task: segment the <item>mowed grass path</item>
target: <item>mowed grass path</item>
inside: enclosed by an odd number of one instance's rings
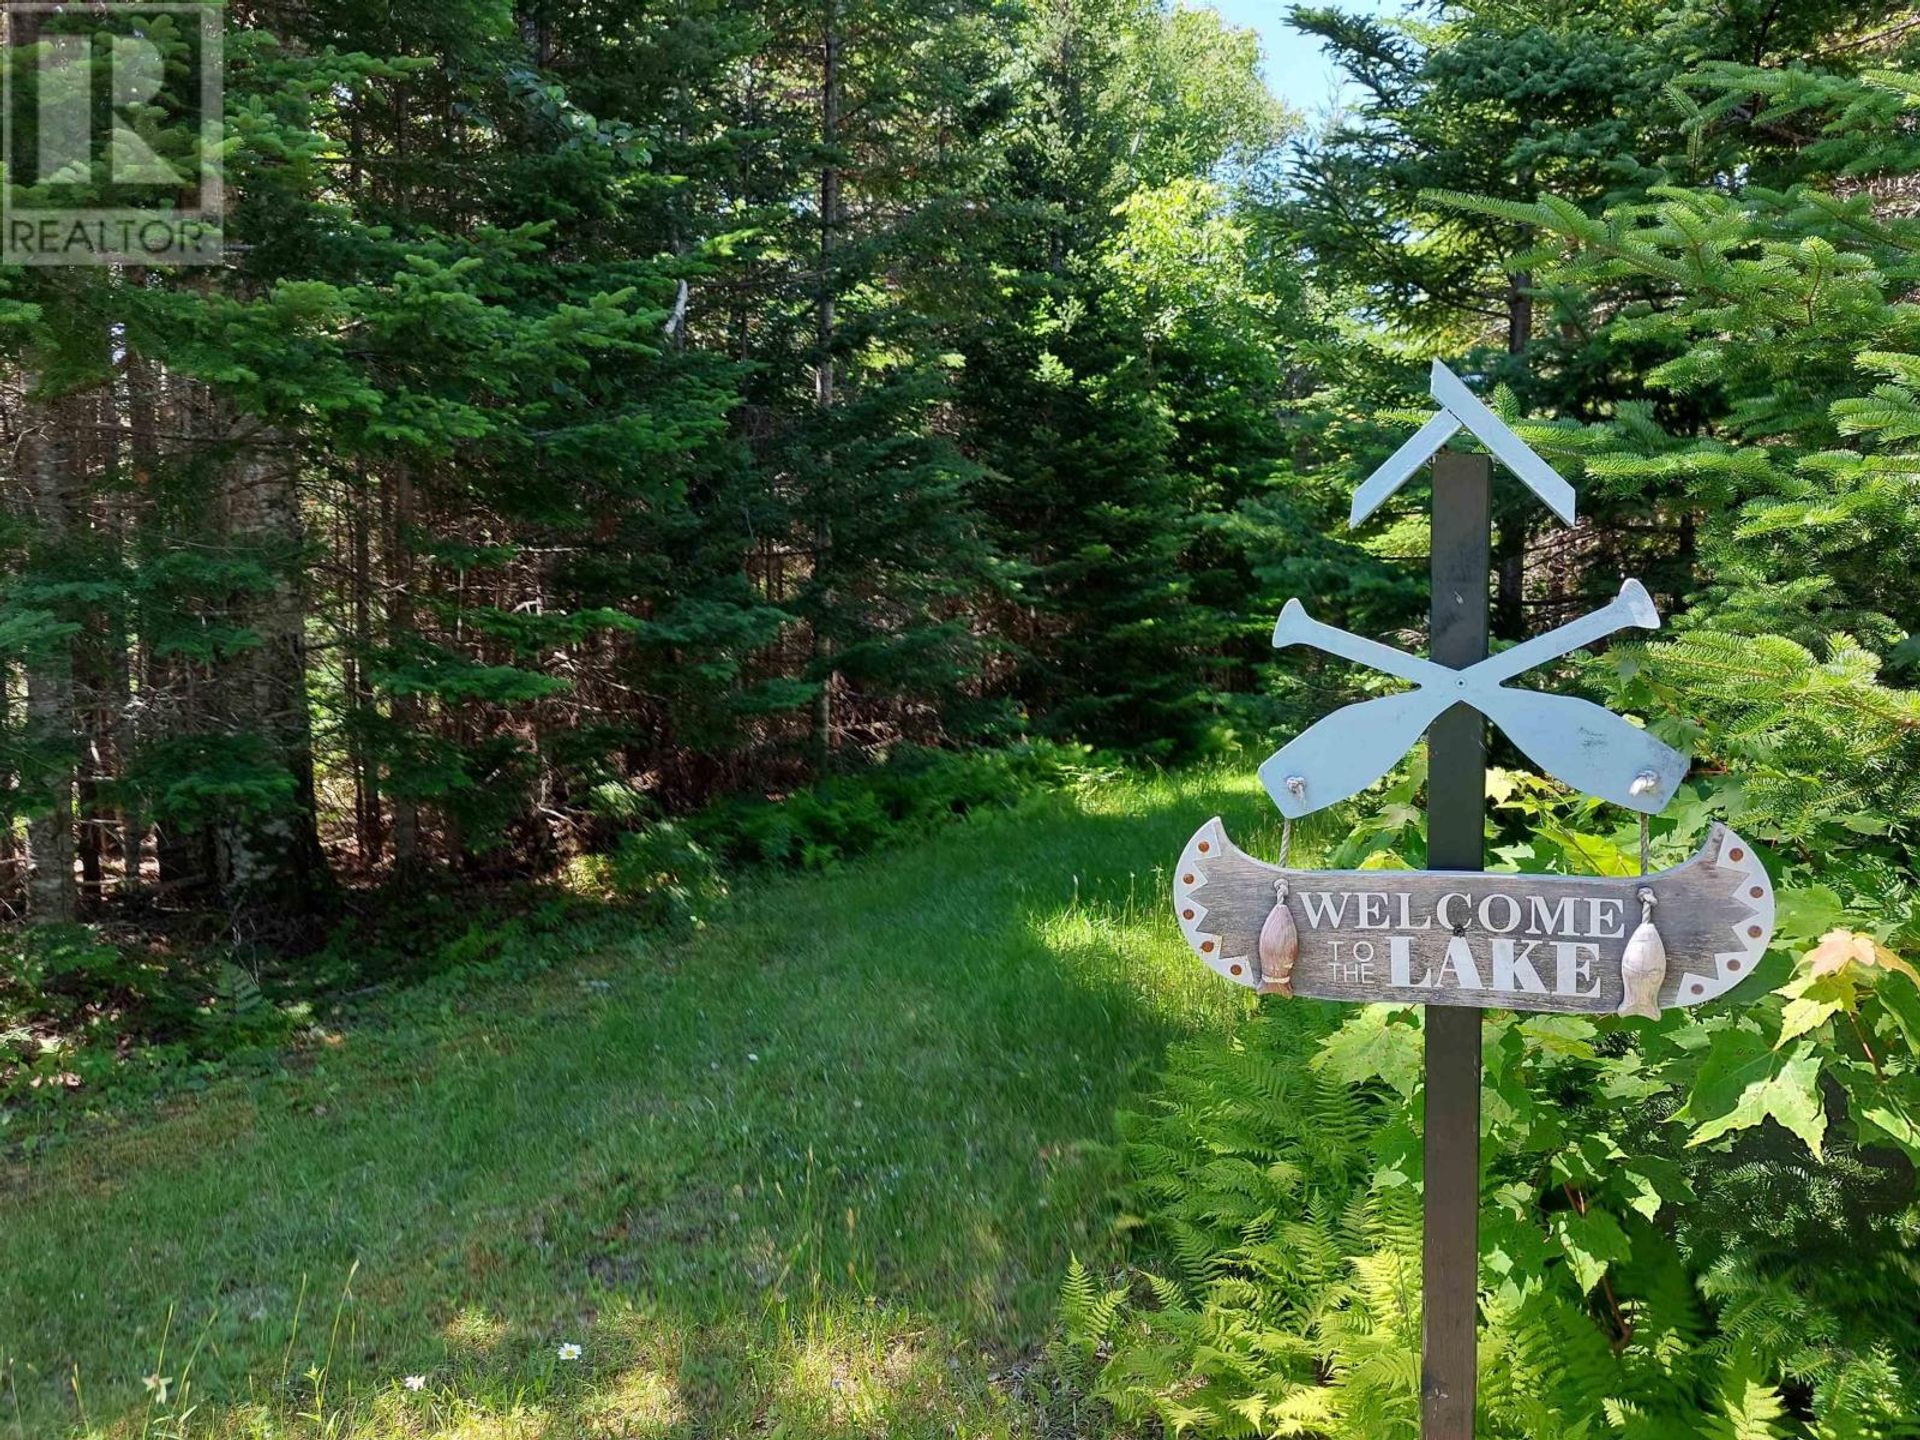
[[[285,1077],[224,1083],[161,1114],[81,1137],[0,1177],[0,1438],[66,1436],[993,1436],[1092,1428],[1033,1376],[1067,1257],[1109,1254],[1097,1143],[1176,1037],[1232,1026],[1246,1002],[1191,961],[1167,917],[1166,870],[1191,829],[1217,808],[1251,835],[1272,812],[1251,787],[1195,776],[1121,782],[951,829],[823,876],[746,876],[725,918],[684,947],[635,941],[569,957],[535,983],[412,995],[387,1022],[350,1028]]]

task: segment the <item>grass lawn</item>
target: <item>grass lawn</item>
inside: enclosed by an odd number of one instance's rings
[[[1270,850],[1270,809],[1250,783],[1189,776],[1127,781],[963,825],[826,875],[747,877],[722,922],[677,948],[635,940],[571,955],[534,984],[420,990],[269,1079],[226,1081],[163,1112],[100,1128],[0,1174],[0,1440],[78,1435],[324,1437],[979,1436],[1098,1432],[1036,1372],[1067,1256],[1106,1253],[1100,1155],[1114,1105],[1147,1084],[1169,1040],[1234,1024],[1248,1003],[1190,960],[1167,916],[1165,870],[1194,826],[1215,810]]]

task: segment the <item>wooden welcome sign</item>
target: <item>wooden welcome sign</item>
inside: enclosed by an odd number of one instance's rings
[[[1274,646],[1306,645],[1398,678],[1413,688],[1353,702],[1307,728],[1264,761],[1258,777],[1287,822],[1358,794],[1385,777],[1424,733],[1428,742],[1428,871],[1315,871],[1286,868],[1262,862],[1233,845],[1217,817],[1201,827],[1180,855],[1172,887],[1176,918],[1193,951],[1222,978],[1266,994],[1352,1002],[1377,1001],[1429,1005],[1424,1022],[1422,1440],[1471,1440],[1475,1412],[1481,1053],[1480,1009],[1660,1017],[1666,1007],[1696,1005],[1723,995],[1755,970],[1772,936],[1773,888],[1751,845],[1725,827],[1713,827],[1699,853],[1675,868],[1626,878],[1484,873],[1485,723],[1491,721],[1544,773],[1644,817],[1660,813],[1685,777],[1688,759],[1639,726],[1584,699],[1509,687],[1528,670],[1626,628],[1657,629],[1661,619],[1646,589],[1630,578],[1607,606],[1490,656],[1491,463],[1483,456],[1440,453],[1456,433],[1466,429],[1566,523],[1575,521],[1575,490],[1440,363],[1430,386],[1440,410],[1356,490],[1351,520],[1356,526],[1431,460],[1433,464],[1431,654],[1424,658],[1316,621],[1296,598],[1277,617]]]
[[[1176,912],[1186,940],[1208,967],[1232,982],[1266,993],[1342,1001],[1438,1004],[1570,1013],[1619,1013],[1628,1000],[1622,965],[1650,892],[1667,965],[1654,990],[1652,1009],[1699,1004],[1725,993],[1754,969],[1773,927],[1773,887],[1749,845],[1730,830],[1716,825],[1697,855],[1672,869],[1626,878],[1471,872],[1341,871],[1284,870],[1241,851],[1216,817],[1200,828],[1182,853],[1174,885]],[[1287,904],[1297,939],[1295,958],[1262,955],[1260,936],[1278,902]]]

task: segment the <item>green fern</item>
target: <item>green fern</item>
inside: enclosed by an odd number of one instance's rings
[[[231,1019],[246,1021],[258,1018],[269,1006],[255,977],[245,969],[229,961],[221,961],[215,973],[215,994],[221,1013]]]

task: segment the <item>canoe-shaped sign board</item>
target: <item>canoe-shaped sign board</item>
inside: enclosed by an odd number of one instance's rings
[[[1752,972],[1767,948],[1775,921],[1773,888],[1751,846],[1729,829],[1715,825],[1698,853],[1679,866],[1643,876],[1599,877],[1474,872],[1285,870],[1256,859],[1232,843],[1216,817],[1189,840],[1174,876],[1175,912],[1189,945],[1208,966],[1230,981],[1261,991],[1341,1001],[1436,1004],[1564,1013],[1615,1013],[1628,993],[1621,966],[1644,913],[1641,890],[1650,891],[1665,965],[1657,983],[1657,1006],[1692,1006],[1722,995]],[[1298,941],[1289,975],[1262,961],[1261,932],[1277,919]],[[1275,917],[1277,882],[1284,882],[1285,917]]]

